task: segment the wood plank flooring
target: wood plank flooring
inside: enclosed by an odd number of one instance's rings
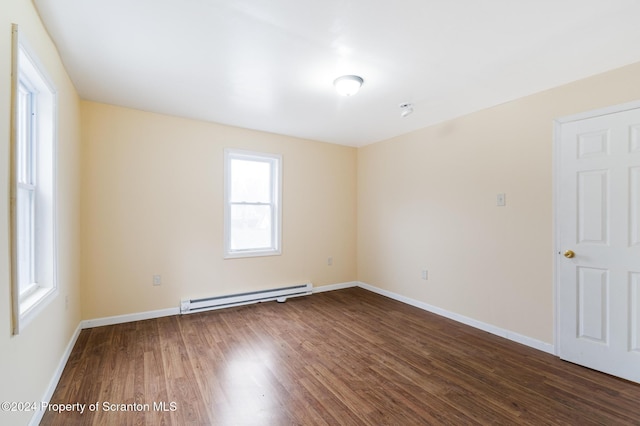
[[[288,300],[282,304],[274,302],[82,330],[50,404],[86,404],[84,413],[46,411],[42,425],[421,425],[425,424],[482,425],[640,425],[640,386],[559,360],[555,357],[358,288],[352,288]]]

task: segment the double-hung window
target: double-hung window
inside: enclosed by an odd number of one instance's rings
[[[19,333],[57,293],[56,270],[57,257],[56,230],[56,140],[57,98],[54,87],[36,58],[19,37],[17,26],[13,27],[12,99],[11,174],[12,307],[13,330],[15,334]]]
[[[225,154],[225,258],[277,255],[281,253],[281,182],[282,160],[281,155],[226,149]]]

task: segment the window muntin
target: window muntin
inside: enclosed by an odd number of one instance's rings
[[[225,150],[225,258],[236,257],[263,256],[280,254],[280,238],[281,156],[277,155],[235,150]]]

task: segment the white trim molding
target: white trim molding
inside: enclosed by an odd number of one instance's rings
[[[313,288],[313,294],[318,293],[337,290],[355,287],[358,287],[360,283],[355,281],[351,281],[353,282],[347,282],[328,285],[319,286]]]
[[[554,121],[561,124],[569,122],[582,120],[601,116],[609,114],[613,114],[621,112],[640,108],[640,100],[628,102],[627,103],[619,104],[582,112],[557,118]]]
[[[118,324],[162,317],[176,315],[180,315],[180,310],[179,306],[174,308],[170,308],[158,310],[114,316],[91,319],[82,321],[79,328],[83,329]],[[349,282],[313,287],[313,293],[317,293],[355,287],[359,286],[360,282],[352,281],[354,282]]]
[[[167,316],[178,315],[180,314],[180,310],[179,306],[174,308],[170,308],[159,310],[150,311],[100,318],[81,321],[81,328],[84,329],[109,325],[112,325],[124,323],[144,320],[158,318]]]
[[[43,402],[49,403],[57,386],[79,336],[82,329],[81,322],[74,332],[63,354],[44,394],[40,400]],[[45,413],[43,405],[42,403],[39,408],[33,415],[29,423],[30,426],[36,426],[40,424]]]
[[[357,285],[362,288],[407,304],[461,323],[490,333],[544,352],[555,355],[555,349],[554,345],[508,330],[489,324],[422,302],[408,297],[361,282]]]
[[[555,354],[555,346],[545,342],[505,329],[437,307],[366,283],[357,281],[346,282],[313,287],[313,294],[355,287],[359,287],[364,289],[390,298],[461,323],[519,343],[550,354]],[[170,316],[180,314],[180,307],[165,309],[85,320],[80,323],[80,329],[84,329],[96,327]]]

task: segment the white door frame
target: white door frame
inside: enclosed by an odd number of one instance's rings
[[[560,244],[559,221],[559,210],[560,178],[561,174],[560,165],[560,150],[562,125],[569,122],[577,121],[621,112],[640,108],[640,100],[579,113],[554,119],[553,150],[552,158],[553,176],[553,235],[554,240],[553,263],[554,287],[553,307],[554,317],[554,351],[555,355],[559,356],[559,316],[560,318],[558,299],[559,301],[559,271],[558,262],[560,258],[562,248]]]

